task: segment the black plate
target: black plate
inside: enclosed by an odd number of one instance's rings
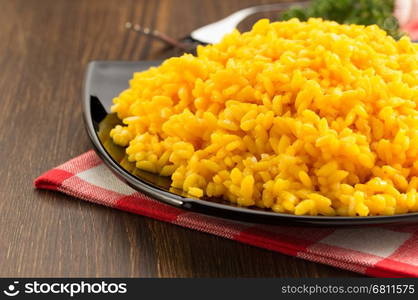
[[[358,225],[405,222],[413,223],[418,221],[418,213],[413,213],[390,216],[347,217],[311,216],[299,216],[279,213],[258,209],[240,207],[220,201],[211,201],[189,198],[180,191],[169,188],[170,182],[168,178],[160,176],[136,169],[133,165],[126,160],[124,149],[114,144],[108,137],[108,132],[119,120],[114,114],[110,114],[110,109],[113,97],[117,96],[120,92],[128,87],[128,82],[134,72],[143,70],[161,63],[160,61],[135,62],[113,61],[96,61],[89,64],[86,75],[83,98],[84,119],[87,131],[96,151],[110,169],[122,180],[135,189],[144,193],[164,203],[189,210],[210,215],[244,221],[271,224],[304,224],[328,226],[347,225]]]

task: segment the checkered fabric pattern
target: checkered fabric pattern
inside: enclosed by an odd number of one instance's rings
[[[377,277],[418,277],[418,225],[395,225],[375,226],[356,228],[339,228],[276,226],[253,224],[218,218],[201,214],[190,212],[161,203],[134,190],[116,178],[93,151],[89,151],[45,173],[35,180],[35,188],[54,190],[85,200],[189,228],[220,236],[240,242],[308,260]]]

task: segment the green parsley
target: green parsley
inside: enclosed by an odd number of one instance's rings
[[[304,8],[295,6],[285,11],[281,16],[281,20],[288,20],[292,18],[297,18],[303,22],[312,17],[321,18],[335,21],[341,24],[349,24],[370,25],[375,24],[386,31],[388,34],[397,39],[401,37],[402,35],[399,29],[399,24],[397,20],[393,15],[394,7],[394,0],[312,0],[308,7]]]

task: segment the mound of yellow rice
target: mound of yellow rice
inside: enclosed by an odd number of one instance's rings
[[[418,48],[405,36],[397,42],[376,26],[340,25],[334,22],[312,19],[305,23],[294,20],[271,23],[267,20],[259,20],[250,31],[242,34],[236,31],[226,36],[219,44],[197,48],[197,57],[189,54],[166,60],[162,65],[134,75],[129,88],[116,97],[112,109],[124,121],[109,133],[117,145],[125,146],[128,157],[138,168],[165,176],[171,176],[173,187],[181,189],[194,197],[219,197],[242,206],[255,206],[279,212],[300,215],[354,216],[387,215],[418,211],[418,52]]]

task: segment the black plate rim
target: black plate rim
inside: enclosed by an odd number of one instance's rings
[[[221,217],[227,216],[237,220],[268,224],[285,222],[335,226],[336,225],[363,225],[374,224],[393,223],[418,220],[418,213],[411,213],[388,216],[372,216],[360,217],[338,216],[300,216],[253,209],[249,208],[232,206],[224,204],[197,199],[184,197],[171,193],[150,185],[134,175],[131,174],[118,164],[105,149],[99,139],[94,126],[90,104],[91,93],[91,80],[95,69],[101,65],[134,63],[139,64],[142,62],[120,61],[116,60],[114,61],[92,61],[88,63],[84,81],[84,86],[82,95],[83,117],[86,130],[96,152],[115,175],[135,189],[148,195],[166,204],[196,212]],[[158,65],[162,61],[148,61],[145,63]]]

